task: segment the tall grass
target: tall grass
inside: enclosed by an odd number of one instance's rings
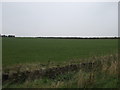
[[[4,88],[7,87],[28,88],[116,88],[120,87],[120,81],[119,77],[118,77],[120,73],[119,72],[119,68],[118,68],[120,61],[118,59],[118,54],[109,54],[109,55],[97,57],[94,57],[87,60],[89,62],[94,62],[94,68],[91,69],[87,67],[86,68],[82,68],[77,72],[71,72],[59,75],[54,79],[47,78],[43,78],[39,79],[39,78],[35,80],[31,81],[28,80],[22,83],[12,84],[8,84],[3,85]],[[82,62],[78,60],[77,63],[78,63]]]

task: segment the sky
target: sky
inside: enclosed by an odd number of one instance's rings
[[[1,13],[0,15],[2,15],[2,26],[1,25],[0,28],[2,27],[2,35],[3,34],[12,34],[18,36],[65,36],[74,36],[85,37],[89,37],[98,36],[96,37],[105,36],[118,36],[118,3],[116,2],[5,2],[3,3],[2,4],[2,14]],[[0,6],[1,8],[1,3]]]

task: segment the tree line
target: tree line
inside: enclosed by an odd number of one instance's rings
[[[120,38],[120,37],[37,37],[37,38],[50,39],[116,39]]]
[[[0,37],[15,37],[15,35],[1,35],[0,33]]]
[[[33,38],[37,38],[50,39],[119,39],[120,37],[35,37]],[[1,35],[0,33],[0,37],[15,37],[15,35]],[[31,38],[32,38],[32,37],[31,36]]]

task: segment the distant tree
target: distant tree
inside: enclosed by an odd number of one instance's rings
[[[2,35],[2,37],[8,37],[6,35]]]
[[[13,35],[8,35],[8,37],[16,37]]]

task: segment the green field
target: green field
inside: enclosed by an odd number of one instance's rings
[[[118,48],[118,40],[116,39],[50,39],[32,38],[2,38],[2,61],[3,66],[9,66],[14,64],[27,63],[45,63],[49,61],[55,62],[57,63],[61,63],[64,61],[68,61],[73,59],[77,59],[88,58],[92,56],[96,56],[105,55],[107,54],[116,52]]]
[[[120,86],[120,80],[118,77],[119,73],[118,71],[118,67],[117,67],[119,63],[118,58],[118,39],[56,39],[28,38],[2,38],[2,51],[3,77],[3,88],[115,88]],[[76,64],[82,65],[84,66],[81,68],[72,70],[73,65],[78,65]],[[87,63],[93,63],[92,66],[87,65]],[[55,64],[51,64],[48,62],[51,62]],[[54,80],[51,76],[53,77],[54,75]],[[8,76],[7,80],[6,76]],[[41,76],[43,77],[38,77]]]

